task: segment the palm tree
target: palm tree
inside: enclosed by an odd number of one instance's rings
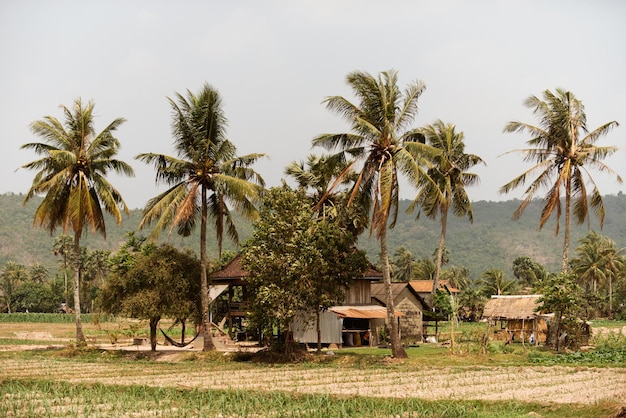
[[[402,246],[395,251],[393,261],[392,260],[393,279],[400,282],[407,282],[411,280],[413,276],[416,269],[416,262],[412,254],[408,249]]]
[[[571,262],[573,272],[577,274],[578,280],[587,286],[587,293],[591,292],[596,296],[598,292],[598,284],[606,283],[608,287],[609,303],[609,315],[612,315],[613,295],[613,282],[615,278],[618,278],[626,265],[626,261],[623,256],[624,248],[617,249],[614,241],[591,230],[585,237],[580,240],[580,244],[576,249],[577,256]],[[592,289],[588,289],[591,284]]]
[[[316,216],[324,218],[336,218],[345,229],[354,235],[355,239],[362,233],[367,226],[369,215],[363,207],[354,205],[349,208],[344,204],[347,198],[345,188],[355,181],[357,173],[352,170],[346,170],[347,162],[343,159],[335,156],[310,154],[305,161],[294,161],[286,167],[285,174],[295,180],[299,188],[305,190],[311,199],[316,210]],[[334,183],[333,192],[327,192]],[[340,176],[339,183],[335,183]],[[341,190],[338,186],[342,186]]]
[[[88,227],[93,232],[100,233],[106,240],[106,229],[104,212],[111,214],[118,223],[122,223],[122,212],[129,213],[127,206],[119,192],[107,181],[106,176],[110,171],[129,176],[134,175],[131,166],[122,161],[112,158],[118,153],[120,146],[119,140],[113,136],[115,130],[126,120],[117,118],[98,134],[95,130],[93,120],[94,103],[90,102],[84,106],[78,98],[72,108],[62,106],[65,119],[64,124],[52,116],[47,116],[42,120],[33,122],[30,127],[33,133],[42,138],[44,142],[24,144],[21,148],[33,150],[43,157],[23,166],[27,169],[38,170],[31,187],[24,200],[24,204],[37,195],[45,195],[34,216],[34,224],[44,227],[52,234],[58,227],[62,228],[64,234],[70,228],[73,232],[73,244],[74,260],[78,260],[80,253],[80,238]],[[77,344],[86,344],[81,324],[79,265],[74,262],[74,272],[73,285],[76,320]]]
[[[387,242],[387,227],[393,228],[397,217],[399,193],[399,179],[401,174],[406,175],[412,184],[417,184],[421,175],[427,175],[422,166],[426,164],[431,148],[420,142],[417,130],[404,131],[413,120],[418,111],[417,102],[425,87],[422,82],[416,81],[409,84],[405,91],[401,92],[397,84],[398,79],[396,71],[384,71],[376,78],[365,72],[356,71],[347,75],[347,82],[360,102],[355,104],[340,96],[327,97],[324,101],[326,107],[344,117],[351,125],[353,133],[337,133],[323,134],[313,139],[312,144],[330,150],[340,150],[332,157],[347,163],[344,173],[354,169],[360,163],[358,175],[349,194],[347,205],[358,203],[368,208],[373,204],[370,229],[380,241],[383,276],[387,295],[387,312],[391,330],[392,355],[405,358],[406,354],[400,343],[391,289],[391,278]],[[341,173],[327,192],[331,192],[343,179]]]
[[[489,269],[483,273],[479,282],[486,296],[497,295],[501,295],[512,292],[515,286],[515,279],[506,279],[504,272],[499,269]]]
[[[484,161],[476,155],[464,153],[464,136],[462,132],[456,132],[454,124],[446,124],[440,120],[432,124],[420,129],[427,143],[441,152],[433,158],[433,165],[428,171],[429,181],[422,180],[421,188],[410,207],[411,212],[418,204],[420,208],[418,214],[422,212],[429,218],[436,219],[440,214],[441,232],[435,262],[436,266],[431,297],[434,298],[439,285],[443,260],[447,227],[448,212],[451,207],[454,215],[460,217],[468,216],[469,222],[473,223],[473,213],[470,200],[464,187],[474,185],[479,182],[479,177],[475,174],[466,171]]]
[[[537,175],[525,192],[525,198],[513,215],[514,220],[518,218],[540,188],[550,187],[544,200],[539,227],[542,228],[552,214],[556,212],[556,235],[559,231],[560,217],[562,212],[561,201],[562,192],[565,199],[564,241],[561,268],[563,272],[567,272],[569,255],[572,214],[579,225],[589,218],[589,207],[596,214],[602,227],[604,222],[605,210],[601,194],[588,171],[588,167],[615,175],[618,182],[622,184],[622,178],[601,161],[618,150],[615,146],[599,146],[595,145],[599,138],[605,135],[619,124],[614,121],[606,123],[590,132],[587,127],[586,116],[582,102],[575,97],[573,93],[558,88],[554,93],[548,90],[543,92],[543,100],[532,95],[523,103],[539,117],[539,126],[516,121],[510,122],[504,128],[504,132],[529,132],[532,137],[527,143],[530,148],[513,151],[523,153],[525,161],[532,161],[537,164],[500,188],[500,193],[507,193],[513,189],[525,184],[527,177]],[[593,189],[589,197],[587,190],[588,184],[592,185]]]
[[[27,268],[23,265],[13,261],[10,261],[5,264],[0,272],[0,297],[6,306],[8,313],[12,313],[12,303],[15,298],[15,294],[21,284],[25,282],[28,278],[28,273]]]
[[[140,228],[155,222],[155,227],[149,238],[157,238],[161,231],[170,227],[170,233],[176,227],[179,235],[188,236],[200,221],[201,296],[202,304],[202,319],[204,330],[204,350],[210,350],[214,348],[210,333],[206,244],[207,225],[210,217],[214,222],[220,258],[224,233],[238,243],[238,234],[228,204],[252,220],[258,214],[253,204],[264,184],[263,179],[250,167],[263,154],[252,154],[236,157],[236,147],[227,139],[225,130],[227,122],[222,109],[222,101],[218,91],[205,83],[199,93],[195,94],[188,90],[186,98],[177,92],[176,100],[168,99],[173,110],[172,134],[178,158],[161,154],[149,153],[140,154],[135,158],[155,166],[157,182],[162,182],[172,187],[148,201],[143,213]]]
[[[64,277],[64,300],[66,308],[69,307],[67,283],[67,271],[68,257],[69,257],[73,247],[73,239],[66,235],[60,235],[55,238],[53,245],[53,254],[62,256],[63,269]]]

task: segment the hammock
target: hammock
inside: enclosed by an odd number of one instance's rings
[[[172,345],[179,348],[183,348],[190,344],[191,343],[199,336],[200,332],[199,330],[194,337],[189,341],[184,343],[181,343],[174,340],[170,337],[160,328],[159,329],[164,336],[167,341]]]

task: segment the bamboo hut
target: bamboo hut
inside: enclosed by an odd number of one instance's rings
[[[531,342],[535,344],[545,343],[547,336],[547,327],[546,316],[542,312],[537,312],[539,295],[493,295],[485,305],[482,318],[487,320],[493,325],[500,325],[495,331],[496,337],[500,336],[508,341],[514,341]]]

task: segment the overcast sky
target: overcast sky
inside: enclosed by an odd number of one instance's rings
[[[474,170],[481,176],[481,184],[468,190],[473,201],[522,198],[522,188],[502,197],[497,188],[528,168],[519,155],[500,155],[525,146],[526,135],[501,133],[507,121],[537,122],[523,103],[526,97],[559,87],[572,91],[585,105],[590,129],[613,119],[623,124],[598,143],[619,146],[621,150],[606,162],[624,176],[626,137],[626,2],[618,0],[585,0],[381,1],[366,0],[256,1],[44,1],[0,0],[0,132],[3,147],[0,156],[0,192],[27,193],[35,173],[17,168],[38,157],[30,150],[20,150],[21,144],[40,140],[29,131],[29,124],[48,115],[63,119],[59,104],[71,105],[76,98],[95,101],[97,132],[119,116],[128,120],[116,133],[122,145],[119,158],[133,165],[137,176],[131,179],[110,178],[132,208],[140,208],[157,193],[153,168],[133,159],[139,152],[173,153],[170,129],[171,111],[166,98],[188,89],[197,92],[206,81],[220,91],[229,123],[228,134],[240,153],[263,152],[270,158],[255,166],[270,186],[279,185],[286,164],[323,150],[311,149],[311,139],[320,133],[348,131],[349,126],[320,103],[328,95],[352,96],[344,77],[354,69],[373,73],[396,68],[402,88],[415,78],[424,81],[427,87],[419,102],[420,110],[413,127],[423,126],[438,119],[455,124],[465,134],[466,151],[481,156],[488,166]],[[624,189],[612,177],[595,173],[603,194],[614,194]],[[411,199],[414,191],[405,186],[400,195]]]

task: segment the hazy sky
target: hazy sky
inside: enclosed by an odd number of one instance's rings
[[[29,131],[29,123],[48,115],[63,119],[59,104],[70,106],[77,97],[95,102],[97,132],[118,116],[129,120],[116,132],[122,146],[119,158],[133,165],[137,177],[130,179],[110,178],[132,208],[140,208],[157,193],[153,168],[133,159],[139,152],[173,153],[170,129],[171,111],[166,98],[188,89],[197,92],[206,81],[220,91],[229,123],[228,134],[240,153],[263,152],[270,158],[255,166],[270,186],[279,185],[286,164],[324,150],[311,150],[311,139],[320,133],[348,131],[349,126],[320,103],[327,95],[353,96],[344,79],[350,71],[360,70],[375,74],[388,69],[398,69],[401,88],[414,78],[426,82],[414,128],[440,120],[455,124],[465,135],[467,152],[480,155],[488,166],[474,170],[481,176],[481,184],[468,190],[472,200],[498,200],[522,197],[522,188],[506,196],[498,195],[498,188],[528,167],[518,155],[499,156],[505,152],[525,146],[526,135],[501,133],[507,121],[537,122],[522,102],[527,97],[560,87],[571,90],[585,105],[590,129],[612,120],[624,123],[599,142],[603,145],[618,145],[622,150],[606,162],[624,176],[626,137],[626,1],[585,0],[379,1],[368,0],[256,1],[44,1],[0,0],[0,132],[3,147],[0,156],[0,192],[27,193],[35,173],[17,168],[38,157],[30,151],[18,149],[25,143],[40,140]],[[613,177],[595,173],[603,194],[614,194],[626,187],[616,184]],[[410,199],[414,191],[405,186],[400,195]]]

